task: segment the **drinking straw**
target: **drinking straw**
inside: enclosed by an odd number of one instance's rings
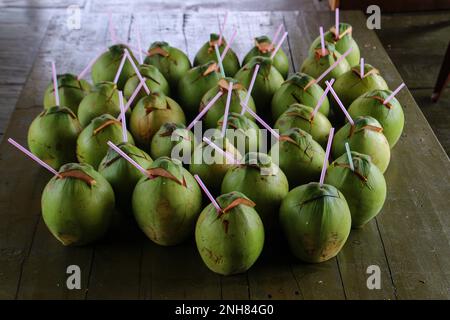
[[[194,177],[200,186],[211,202],[217,211],[217,212],[221,212],[222,209],[221,208],[204,184],[200,177],[196,174],[195,173]]]
[[[42,160],[40,159],[28,150],[22,146],[14,140],[12,138],[8,138],[8,142],[24,153],[36,162],[45,168],[53,174],[59,177],[61,177],[61,175],[54,169],[49,165]]]
[[[335,29],[336,27],[336,32],[335,39],[339,40],[339,8],[336,8],[335,11],[335,25],[336,23]]]
[[[55,63],[54,61],[51,61],[52,69],[52,74],[54,90],[55,100],[57,106],[61,105],[60,104],[58,88],[57,77]]]
[[[140,64],[143,64],[142,45],[141,47],[141,36],[140,32],[139,23],[136,24],[137,32],[136,30],[137,35],[137,39],[138,47],[139,58]]]
[[[360,75],[361,79],[364,78],[364,58],[361,58],[360,61]]]
[[[234,40],[235,37],[237,33],[237,28],[235,28],[233,33],[231,37],[227,43],[225,48],[223,52],[222,53],[221,57],[220,57],[222,61],[223,61],[231,45]]]
[[[330,91],[338,104],[342,110],[348,120],[352,126],[354,125],[354,121],[353,120],[349,114],[334,90],[331,85],[330,82],[326,81],[326,86],[330,88]]]
[[[252,110],[245,105],[241,102],[241,106],[260,123],[261,123],[278,141],[280,137],[278,133],[274,130],[262,119]]]
[[[110,11],[108,11],[108,25],[109,31],[111,38],[111,39],[113,43],[117,43],[117,37],[115,31],[115,29],[112,22],[112,15]]]
[[[196,117],[189,125],[187,128],[187,130],[191,130],[192,128],[203,116],[212,106],[222,95],[224,93],[221,91],[219,91],[214,98],[209,101],[209,102],[205,107]]]
[[[97,60],[103,53],[104,52],[100,52],[96,57],[91,60],[85,68],[80,73],[77,78],[77,80],[81,80],[85,75],[91,68],[93,65]]]
[[[235,164],[237,164],[238,163],[233,156],[228,152],[222,149],[206,137],[204,137],[203,140],[205,142],[228,159],[231,162]]]
[[[119,67],[117,71],[114,79],[114,83],[117,84],[119,78],[124,65],[125,61],[127,57],[126,54],[124,54],[121,60]]]
[[[321,44],[322,56],[325,56],[326,53],[325,48],[325,44],[323,28],[321,25],[319,29],[320,31],[320,36]]]
[[[222,61],[220,54],[219,49],[217,44],[213,45],[215,46],[215,51],[216,55],[219,65],[222,77],[225,77],[225,74],[223,66]]]
[[[247,106],[248,104],[249,99],[251,95],[252,90],[256,79],[257,74],[259,70],[260,66],[258,63],[255,67],[252,77],[249,87],[247,91],[247,94],[244,101],[244,105]],[[242,108],[241,113],[242,116],[245,112],[246,108]]]
[[[326,75],[340,63],[353,49],[353,47],[351,47],[342,55],[326,70],[315,80],[315,83],[317,83],[321,81]]]
[[[311,115],[311,119],[313,119],[318,111],[329,91],[330,90],[328,86],[327,87],[324,91],[324,92],[319,99],[317,104],[314,109]],[[330,85],[334,85],[333,84],[335,80],[336,79],[332,79],[330,82]]]
[[[328,141],[326,149],[326,153],[325,156],[321,173],[320,180],[319,179],[320,186],[322,186],[324,181],[325,175],[328,165],[328,160],[331,148],[334,132],[334,128],[333,127],[330,129]]]
[[[222,25],[219,25],[220,32],[219,36],[219,40],[218,41],[219,45],[221,45],[223,36],[223,32],[225,28],[228,16],[228,10],[225,14],[224,19]]]
[[[351,153],[350,148],[348,142],[345,142],[345,146],[348,159],[351,170],[354,171],[354,167]]]
[[[281,39],[278,43],[270,58],[273,59],[275,56],[277,52],[280,48],[283,42],[286,38],[288,34],[288,32],[285,32],[282,37]]]
[[[231,81],[229,82],[227,98],[226,103],[225,110],[223,118],[222,130],[221,135],[222,133],[222,138],[225,134],[225,130],[226,130],[228,116],[231,99],[232,95],[233,84]]]
[[[275,44],[281,31],[283,27],[283,23],[279,23],[281,24],[279,25],[275,34],[272,40],[272,45],[274,42]]]
[[[131,96],[128,100],[127,103],[124,108],[125,112],[128,110],[135,98],[139,92],[143,85],[143,83],[145,82],[146,78],[144,78],[144,81],[139,83],[138,85]]]
[[[405,85],[405,83],[403,83],[396,89],[384,100],[383,105],[385,105],[400,91]]]
[[[125,54],[130,62],[136,74],[141,82],[143,81],[143,78],[131,56],[128,50],[129,49],[124,49]],[[144,80],[143,86],[148,96],[150,93],[150,91]]]
[[[122,130],[123,142],[127,143],[128,141],[127,129],[126,124],[125,110],[123,102],[123,95],[122,91],[118,91],[119,97],[119,103],[121,112],[120,113],[121,120],[122,126]]]
[[[108,141],[107,144],[115,151],[126,160],[147,177],[149,176],[149,174],[146,170],[130,157],[125,153],[111,141]]]

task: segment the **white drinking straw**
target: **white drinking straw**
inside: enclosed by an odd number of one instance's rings
[[[360,61],[360,75],[361,79],[364,78],[364,58],[361,58]]]
[[[56,70],[55,63],[54,61],[51,61],[52,71],[53,84],[54,88],[54,93],[56,106],[59,106],[60,104],[59,94],[58,87]]]
[[[334,133],[334,128],[331,128],[329,134],[328,142],[327,144],[326,151],[324,159],[323,165],[319,182],[320,184],[320,186],[322,186],[324,181],[325,175],[328,165],[328,161],[330,153],[331,147],[332,142]]]
[[[403,83],[396,89],[384,100],[383,105],[385,105],[400,91],[405,85],[405,83]]]
[[[335,19],[336,37],[334,38],[339,39],[339,8],[336,8],[335,11]]]
[[[321,25],[319,29],[320,30],[320,34],[321,46],[322,56],[325,56],[326,53],[325,48],[325,44],[323,28]]]
[[[196,117],[189,125],[187,128],[187,130],[191,130],[192,128],[203,116],[214,104],[223,94],[222,90],[221,92],[220,90],[213,99],[209,101],[209,102],[205,107]]]
[[[194,177],[200,186],[207,196],[218,213],[221,212],[222,209],[221,208],[204,184],[200,177],[196,174],[195,173]]]
[[[351,170],[354,171],[354,167],[352,157],[350,148],[348,142],[345,142],[345,146],[348,159]]]

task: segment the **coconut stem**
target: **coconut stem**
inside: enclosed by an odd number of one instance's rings
[[[328,161],[331,148],[334,132],[334,128],[333,127],[330,129],[329,136],[327,146],[322,169],[320,179],[319,181],[321,187],[322,186],[324,181],[325,176],[328,165]]]

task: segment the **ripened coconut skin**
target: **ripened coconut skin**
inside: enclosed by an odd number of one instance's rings
[[[279,130],[281,134],[293,128],[299,128],[307,132],[312,135],[313,139],[323,147],[325,147],[327,143],[329,132],[332,126],[328,118],[318,111],[314,116],[312,116],[313,108],[299,104],[293,104],[279,117],[274,126],[274,128]]]
[[[78,80],[76,76],[71,74],[61,74],[57,76],[57,81],[59,98],[60,106],[66,107],[72,110],[76,114],[78,110],[78,107],[81,101],[91,90],[91,86],[89,82],[83,79]],[[49,83],[46,89],[44,94],[43,105],[46,109],[50,108],[56,105],[55,97],[54,92],[54,87],[53,83]]]
[[[160,245],[167,246],[176,245],[186,240],[193,234],[195,223],[201,210],[202,197],[200,188],[191,174],[183,168],[181,162],[164,157],[161,157],[153,162],[149,172],[151,176],[141,178],[134,189],[132,200],[133,212],[137,222],[142,231],[154,242]],[[172,178],[162,175],[161,172],[151,170],[164,171],[166,175],[170,175]]]
[[[127,49],[136,66],[138,63],[132,52],[126,45],[122,44],[117,44],[109,47],[107,51],[100,56],[96,61],[92,67],[91,72],[92,79],[94,84],[105,81],[113,82],[116,75],[125,51],[123,50]],[[122,91],[128,78],[130,78],[135,72],[132,65],[128,59],[126,59],[119,77],[117,83],[117,87]]]
[[[27,140],[30,151],[53,168],[57,170],[64,164],[76,161],[76,144],[77,138],[82,129],[75,114],[68,108],[54,106],[43,111],[34,119],[29,128]]]
[[[198,114],[201,100],[205,93],[216,85],[221,77],[220,73],[218,71],[216,62],[208,62],[210,63],[195,67],[186,72],[180,80],[178,84],[178,101],[188,116],[189,119],[193,118]]]
[[[245,155],[242,165],[229,169],[222,182],[221,193],[223,194],[235,191],[243,193],[256,204],[255,209],[260,216],[264,224],[265,230],[273,230],[278,222],[278,212],[282,199],[286,196],[289,191],[289,186],[287,178],[280,168],[273,162],[269,156],[261,153],[250,153]]]
[[[336,30],[335,26],[334,26],[324,34],[325,41],[334,44],[337,51],[342,55],[351,47],[353,48],[351,52],[345,58],[348,62],[351,67],[358,65],[360,61],[360,51],[358,46],[356,42],[352,36],[352,26],[346,23],[339,23],[339,37],[336,37]],[[309,52],[310,55],[313,55],[316,48],[321,45],[320,42],[320,36],[313,41],[310,47]]]
[[[153,158],[156,159],[163,156],[174,158],[172,155],[172,151],[175,146],[178,146],[181,151],[178,153],[174,154],[175,158],[179,156],[181,159],[184,155],[184,151],[188,151],[189,155],[193,152],[195,145],[195,138],[192,131],[186,129],[186,125],[175,123],[164,123],[160,128],[153,137],[151,143],[150,151]]]
[[[217,58],[215,50],[215,44],[217,44],[221,56],[227,44],[227,43],[224,37],[219,45],[219,35],[214,33],[210,34],[210,40],[203,45],[199,50],[196,55],[193,62],[194,66],[197,66],[205,64],[211,61],[217,62]],[[224,69],[225,75],[230,77],[234,76],[240,67],[239,59],[233,50],[230,47],[222,62]]]
[[[348,110],[350,116],[355,118],[361,116],[370,116],[378,120],[383,128],[383,133],[387,139],[391,148],[392,149],[398,141],[403,131],[404,125],[404,113],[402,107],[397,99],[394,96],[386,105],[382,103],[392,92],[388,90],[375,90],[366,93],[357,98],[350,106]]]
[[[313,55],[309,55],[302,63],[300,71],[307,74],[316,79],[320,76],[332,65],[342,56],[336,49],[334,45],[326,42],[325,44],[326,50],[326,54],[323,56],[321,52],[321,48],[320,45],[316,48]],[[318,84],[323,88],[327,88],[326,87],[325,81],[329,81],[333,78],[337,78],[341,75],[349,71],[351,67],[350,66],[346,59],[342,59]]]
[[[129,128],[135,139],[138,146],[143,150],[148,151],[150,147],[151,141],[154,135],[164,123],[171,122],[185,124],[186,122],[185,116],[183,111],[176,101],[163,94],[156,92],[139,100],[132,112],[129,123]]]
[[[313,84],[314,78],[304,73],[297,72],[289,77],[275,93],[271,102],[272,114],[272,118],[275,122],[292,104],[297,103],[305,105],[310,107],[315,108],[321,96],[323,95],[324,91],[318,84],[314,83]],[[329,115],[330,109],[329,101],[327,97],[325,97],[318,111],[327,116]]]
[[[347,154],[344,154],[333,162],[328,168],[325,179],[325,183],[334,186],[343,193],[348,204],[352,218],[352,228],[361,228],[378,214],[383,207],[386,197],[386,183],[383,175],[376,165],[372,163],[369,156],[355,152],[351,152],[354,171],[351,170]]]
[[[218,212],[212,204],[209,204],[201,213],[196,224],[195,237],[198,251],[203,261],[210,270],[221,275],[227,275],[238,274],[247,271],[255,262],[258,258],[264,246],[264,226],[258,214],[252,207],[252,202],[243,194],[239,192],[231,192],[220,196],[216,199],[221,209],[230,208],[224,212]],[[235,201],[241,201],[241,204],[233,203]]]
[[[53,235],[65,246],[75,246],[88,244],[98,239],[104,235],[110,225],[113,216],[115,201],[113,190],[107,181],[89,165],[85,164],[70,163],[63,166],[59,172],[63,176],[62,178],[55,176],[48,182],[43,192],[41,201],[43,218],[45,223]]]
[[[101,82],[96,84],[88,95],[86,95],[80,103],[78,110],[78,118],[82,126],[85,127],[95,118],[104,114],[109,114],[116,118],[120,113],[120,106],[118,90],[116,85],[111,82]],[[124,99],[124,105],[128,102]]]
[[[351,227],[351,216],[349,208],[343,194],[333,186],[325,184],[320,185],[317,181],[292,189],[284,199],[281,205],[280,212],[280,223],[293,254],[300,260],[311,263],[319,263],[330,259],[337,255],[347,240]]]
[[[163,75],[168,82],[173,93],[175,93],[178,86],[178,82],[191,67],[191,64],[186,54],[182,51],[174,47],[172,47],[166,42],[153,42],[149,48],[147,56],[144,61],[145,64],[152,65],[156,67]]]
[[[354,119],[355,125],[353,126],[349,123],[345,124],[342,128],[338,130],[334,137],[332,147],[332,155],[334,159],[336,159],[346,152],[345,143],[348,142],[350,150],[365,154],[370,156],[374,164],[377,165],[381,172],[384,173],[389,165],[390,159],[390,147],[386,138],[382,132],[383,130],[379,122],[375,119],[369,116],[362,116]]]
[[[214,128],[217,126],[217,122],[223,117],[225,111],[228,92],[229,83],[233,82],[233,88],[230,101],[229,112],[233,112],[240,113],[242,109],[241,103],[244,103],[247,95],[247,91],[242,84],[239,83],[236,79],[230,78],[221,78],[215,87],[210,89],[204,94],[200,103],[199,111],[203,110],[212,99],[217,95],[219,91],[223,93],[222,95],[206,113],[202,120],[203,126],[207,129]],[[255,104],[253,99],[250,95],[248,102],[247,107],[256,112]],[[244,113],[248,118],[253,119],[249,113]]]
[[[117,204],[123,207],[128,206],[131,202],[131,198],[135,185],[143,176],[143,174],[129,162],[117,153],[114,149],[110,148],[100,164],[98,170],[99,173],[109,182],[113,189],[116,197]],[[145,169],[147,169],[152,165],[152,160],[149,155],[132,144],[126,143],[119,143],[118,147],[141,166]]]
[[[243,65],[247,64],[251,59],[256,56],[260,56],[270,58],[274,51],[277,44],[273,44],[270,38],[266,36],[262,36],[255,38],[255,46],[248,52],[244,58]],[[287,77],[289,69],[289,62],[288,58],[282,48],[280,47],[273,59],[273,66],[277,69],[284,79]]]
[[[121,123],[110,115],[106,114],[93,119],[91,122],[79,135],[77,141],[77,149],[76,147],[77,158],[80,163],[87,163],[96,169],[107,153],[109,148],[106,142],[110,141],[117,145],[123,141],[122,129]],[[127,137],[130,144],[134,144],[134,139],[128,131]]]
[[[293,128],[282,134],[279,142],[273,146],[269,154],[273,157],[274,152],[279,152],[279,166],[288,179],[290,188],[299,185],[318,180],[319,179],[325,156],[325,150],[314,140],[310,134],[298,128]]]
[[[166,96],[170,96],[170,89],[169,85],[167,81],[159,70],[155,66],[149,65],[143,65],[139,66],[139,71],[142,77],[146,79],[145,83],[149,89],[150,92],[160,92],[166,95]],[[125,85],[124,90],[124,96],[127,100],[132,96],[135,90],[140,83],[139,76],[135,74],[128,79]],[[147,94],[144,88],[141,88],[137,95],[135,97],[131,105],[133,108],[139,100]]]

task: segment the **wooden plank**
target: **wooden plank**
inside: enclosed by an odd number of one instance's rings
[[[57,8],[66,8],[70,5],[77,5],[80,7],[84,7],[86,0],[71,0],[69,4],[66,0],[43,0],[45,1],[39,0],[2,0],[2,6],[8,8],[23,8],[34,9]]]

